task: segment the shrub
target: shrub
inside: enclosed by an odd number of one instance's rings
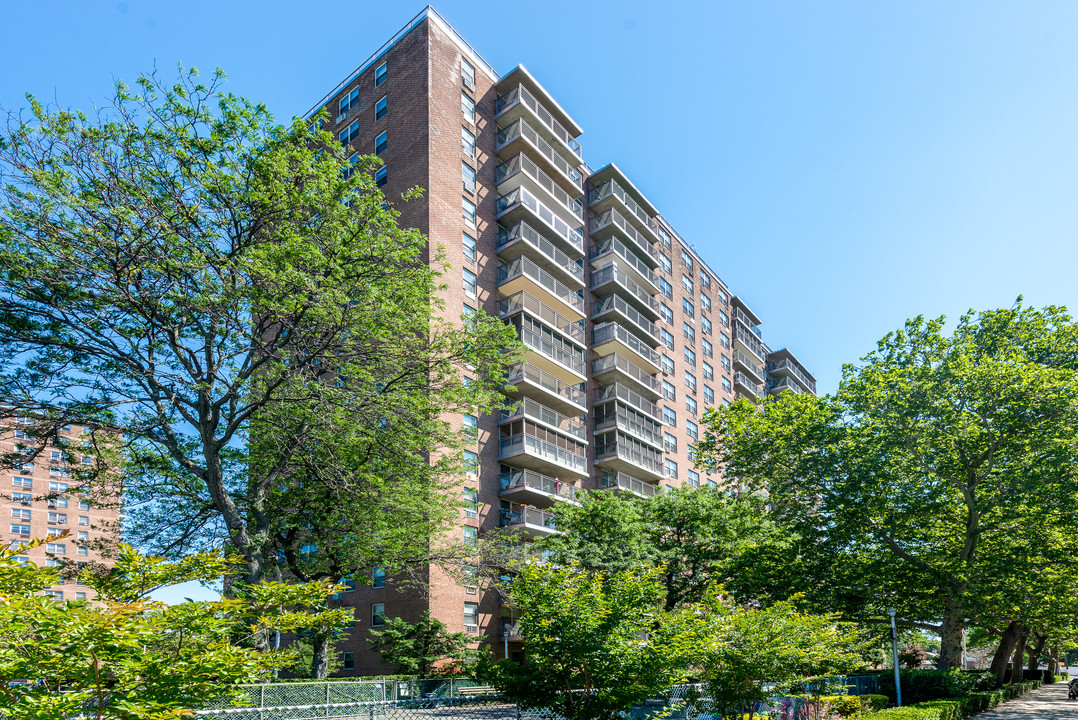
[[[989,680],[985,674],[964,672],[953,670],[946,671],[930,670],[910,670],[900,672],[903,701],[904,705],[913,705],[921,702],[962,697],[978,690],[988,689]],[[893,674],[885,674],[879,678],[879,691],[885,693],[893,703],[896,697]]]
[[[820,695],[819,700],[821,708],[829,708],[830,712],[836,714],[841,718],[854,717],[862,715],[862,706],[859,696],[841,695]],[[802,704],[813,704],[816,698],[812,695],[804,694],[791,696],[800,700]]]
[[[920,705],[912,705],[882,710],[866,716],[872,720],[946,720],[948,716],[944,715],[944,708]]]
[[[860,702],[862,714],[866,714],[885,709],[889,703],[889,699],[886,695],[876,694],[866,694],[857,696]]]
[[[938,708],[940,711],[940,720],[961,720],[963,716],[963,712],[962,703],[957,700],[936,700],[917,704],[915,707],[926,708]]]

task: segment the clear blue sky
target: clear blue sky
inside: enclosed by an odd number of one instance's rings
[[[764,336],[773,347],[790,346],[819,378],[822,391],[835,389],[842,363],[857,359],[907,317],[1010,305],[1019,293],[1032,303],[1078,306],[1076,233],[1078,217],[1078,2],[654,2],[498,2],[446,0],[435,6],[499,72],[523,62],[582,127],[585,158],[595,167],[615,160],[764,320]],[[423,7],[421,3],[385,2],[110,2],[6,2],[5,38],[0,47],[0,104],[18,107],[26,90],[80,108],[107,95],[112,82],[157,65],[170,73],[177,60],[207,70],[219,65],[229,73],[233,91],[264,101],[281,119],[303,112]]]

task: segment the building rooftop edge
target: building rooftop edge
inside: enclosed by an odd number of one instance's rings
[[[544,95],[544,106],[548,104],[553,107],[548,108],[558,116],[558,120],[575,138],[582,134],[583,130],[561,106],[551,93],[533,76],[523,64],[519,64],[500,78],[495,79],[498,86],[507,81],[512,81],[515,75],[523,75],[525,79]]]
[[[792,351],[785,347],[771,351],[769,355],[785,354],[791,359],[815,382],[819,380],[808,370],[806,365],[802,362],[799,359]]]
[[[743,298],[735,294],[731,299],[734,302],[753,320],[754,320],[756,325],[762,324],[763,322],[756,313],[752,311]]]
[[[653,217],[659,215],[659,211],[637,187],[623,170],[613,162],[610,162],[594,171],[590,175],[600,175],[608,169],[618,174],[629,186],[628,188],[642,205],[647,213]]]

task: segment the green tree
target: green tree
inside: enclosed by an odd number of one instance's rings
[[[224,92],[220,71],[206,84],[191,70],[170,83],[156,76],[140,77],[134,89],[119,83],[111,104],[94,115],[46,107],[31,96],[28,115],[12,115],[0,139],[0,391],[14,411],[40,418],[39,438],[67,422],[113,426],[123,437],[129,538],[166,555],[224,545],[244,560],[244,580],[252,584],[264,577],[334,580],[381,565],[389,572],[430,560],[432,540],[456,518],[462,462],[461,440],[448,418],[453,412],[484,413],[498,406],[513,331],[482,312],[461,320],[439,300],[444,268],[440,252],[418,231],[400,228],[396,203],[384,197],[372,178],[377,158],[354,157],[315,122],[276,123],[264,106]]]
[[[4,717],[31,720],[61,720],[79,715],[126,720],[147,720],[182,716],[212,700],[239,698],[237,684],[264,681],[272,670],[292,659],[290,651],[261,652],[249,646],[254,637],[273,630],[288,631],[311,622],[343,624],[348,619],[345,610],[304,611],[293,608],[315,606],[335,587],[331,583],[289,584],[266,582],[241,588],[240,597],[210,602],[187,602],[170,606],[146,599],[156,588],[190,580],[216,581],[235,564],[207,552],[174,563],[142,556],[127,545],[120,545],[115,566],[107,571],[83,569],[74,574],[88,587],[98,591],[97,602],[53,600],[41,591],[59,580],[63,570],[16,562],[17,548],[0,550],[0,709]]]
[[[632,705],[665,690],[686,671],[686,649],[669,631],[663,606],[664,591],[653,572],[622,571],[608,576],[575,568],[529,562],[512,582],[512,601],[520,611],[520,628],[528,646],[523,664],[505,660],[481,669],[478,675],[525,708],[549,709],[567,720],[612,720],[630,709]]]
[[[882,618],[882,608],[894,604],[905,621],[941,635],[940,669],[959,665],[962,631],[967,619],[999,618],[1002,607],[1025,604],[1036,571],[1074,552],[1076,514],[1066,506],[1078,488],[1075,438],[1078,432],[1078,328],[1062,308],[1030,309],[1018,303],[1010,309],[964,314],[949,335],[944,333],[944,320],[911,319],[902,330],[888,334],[859,366],[846,366],[838,394],[820,399],[786,394],[757,413],[742,405],[709,411],[707,437],[699,449],[708,462],[722,465],[732,478],[768,489],[781,512],[799,518],[804,535],[814,537],[820,558],[827,558],[836,609],[850,610],[865,618]],[[1047,542],[1046,528],[1063,528],[1064,542]],[[816,599],[826,603],[827,588],[813,588]]]
[[[425,611],[422,617],[415,623],[409,623],[400,617],[386,618],[384,630],[370,632],[371,637],[368,641],[372,649],[379,654],[384,663],[395,665],[397,673],[430,677],[440,664],[448,660],[448,666],[454,670],[475,656],[468,648],[473,639],[468,633],[450,633],[442,622],[430,616],[429,611]]]

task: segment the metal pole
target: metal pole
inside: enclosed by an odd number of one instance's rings
[[[902,699],[900,681],[899,661],[897,647],[897,638],[895,622],[896,612],[894,608],[889,608],[888,612],[891,624],[891,635],[893,655],[894,673],[897,706],[902,707]]]
[[[509,659],[509,653],[508,649],[509,635],[510,634],[508,630],[503,632],[504,644],[504,659]]]

